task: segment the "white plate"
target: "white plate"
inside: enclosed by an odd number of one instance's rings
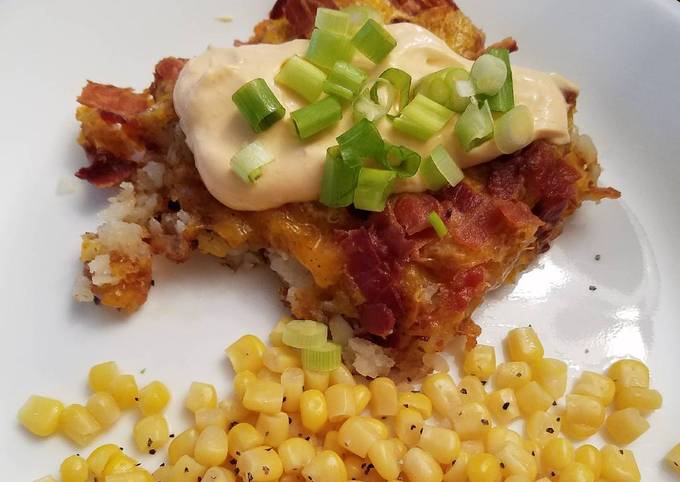
[[[197,258],[182,267],[159,261],[155,274],[157,284],[143,310],[128,319],[96,307],[76,305],[69,296],[78,270],[79,234],[97,226],[96,214],[108,195],[81,184],[74,195],[57,196],[57,184],[85,161],[76,143],[75,98],[86,79],[142,88],[150,82],[153,64],[165,55],[192,56],[209,44],[228,45],[235,38],[247,39],[254,23],[266,15],[270,2],[180,1],[149,0],[137,2],[5,0],[0,3],[0,144],[2,148],[0,266],[3,335],[0,339],[0,463],[5,481],[29,481],[57,470],[61,459],[78,450],[58,437],[39,441],[21,431],[14,413],[30,393],[47,394],[70,402],[85,401],[87,368],[94,363],[113,358],[143,383],[157,378],[168,383],[176,399],[170,417],[177,430],[189,420],[181,410],[181,400],[192,379],[213,382],[223,395],[228,391],[230,375],[221,350],[246,331],[264,335],[280,313],[275,277],[263,269],[232,274],[209,259]],[[623,200],[585,206],[570,222],[561,238],[515,286],[506,286],[491,296],[475,317],[485,329],[482,342],[497,342],[508,327],[532,322],[542,336],[549,354],[568,359],[574,368],[601,370],[616,357],[632,355],[646,360],[652,369],[653,385],[665,394],[664,408],[650,417],[652,429],[633,445],[646,481],[672,481],[673,475],[659,463],[661,458],[680,438],[680,390],[676,371],[680,366],[679,267],[676,244],[680,236],[680,136],[677,47],[680,43],[680,4],[673,0],[561,1],[498,0],[489,2],[460,1],[461,6],[492,40],[513,34],[522,47],[514,58],[517,64],[558,71],[582,85],[577,124],[595,139],[605,171],[602,182],[622,189]],[[117,427],[97,440],[132,447],[130,430],[134,417],[130,412]],[[225,25],[213,18],[232,14],[234,21]],[[147,458],[150,468],[162,457]]]

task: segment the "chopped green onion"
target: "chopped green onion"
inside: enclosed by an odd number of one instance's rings
[[[323,171],[321,186],[320,202],[326,206],[336,208],[349,206],[353,202],[355,189],[361,164],[360,160],[351,158],[347,159],[343,159],[339,146],[333,146],[327,150]]]
[[[368,76],[364,71],[351,65],[343,61],[337,61],[334,65],[327,79],[323,85],[323,89],[327,94],[336,96],[346,100],[350,100],[354,98],[365,82]]]
[[[469,104],[469,99],[475,95],[475,89],[472,81],[465,79],[459,79],[461,80],[456,80],[454,84],[455,88],[455,93],[461,98],[467,99]]]
[[[508,70],[504,61],[492,55],[487,54],[483,54],[475,61],[471,69],[470,77],[475,87],[476,92],[482,94],[492,96],[499,92],[506,79]]]
[[[481,109],[474,103],[470,103],[464,112],[457,121],[454,131],[462,148],[467,152],[473,148],[478,146],[493,136],[494,129],[493,118],[486,100]]]
[[[416,93],[419,93],[455,112],[463,112],[470,101],[469,97],[475,94],[474,90],[464,95],[456,91],[456,85],[458,81],[467,81],[469,77],[468,72],[461,68],[455,67],[451,67],[430,74],[421,79],[416,87]]]
[[[392,35],[379,23],[372,19],[368,19],[355,35],[352,39],[353,45],[369,59],[376,64],[381,62],[392,50],[396,45],[396,41]]]
[[[507,154],[515,152],[531,143],[534,133],[534,120],[533,116],[527,107],[523,105],[519,105],[504,114],[496,120],[494,140],[500,152]]]
[[[433,191],[437,191],[449,184],[439,171],[432,158],[432,156],[428,156],[422,160],[419,171],[419,174],[423,180],[428,190]]]
[[[416,152],[404,146],[397,146],[385,143],[385,152],[381,159],[383,166],[395,172],[399,178],[406,178],[414,176],[417,172],[421,163],[421,156]]]
[[[427,216],[428,221],[431,225],[435,231],[439,238],[444,238],[448,234],[448,230],[445,224],[441,218],[436,212],[432,211]]]
[[[291,117],[295,126],[296,131],[300,139],[305,139],[329,127],[339,121],[342,117],[342,107],[338,101],[332,97],[326,97],[314,103],[301,108],[291,113]]]
[[[441,144],[434,148],[430,155],[430,158],[440,174],[442,175],[449,185],[454,186],[464,179],[463,171],[458,166],[443,145]]]
[[[335,342],[327,342],[317,347],[306,349],[302,349],[300,353],[302,365],[303,369],[327,372],[331,371],[337,368],[341,365],[342,347]]]
[[[387,199],[391,193],[394,182],[397,176],[395,172],[386,170],[362,167],[359,174],[354,194],[354,206],[359,209],[370,211],[380,212],[384,210]]]
[[[355,50],[351,40],[348,36],[325,30],[315,29],[312,33],[307,52],[305,56],[308,60],[324,70],[330,70],[337,61],[341,61],[350,62],[354,56]]]
[[[298,56],[293,56],[284,63],[275,77],[275,82],[292,90],[303,98],[309,102],[315,101],[321,94],[326,76],[324,72],[306,60]]]
[[[387,80],[393,87],[399,98],[398,109],[397,114],[406,106],[410,99],[411,76],[403,70],[396,68],[389,68],[381,74],[379,78]],[[378,89],[380,84],[376,82],[371,89],[371,98],[377,102],[379,95]]]
[[[350,22],[350,16],[348,13],[333,9],[323,8],[318,8],[316,12],[315,27],[324,30],[346,35],[348,31]]]
[[[274,158],[256,141],[249,144],[240,150],[231,158],[230,163],[232,170],[242,179],[246,182],[254,183],[261,175],[263,166],[271,162]]]
[[[489,105],[492,111],[501,112],[506,112],[514,107],[514,95],[512,73],[509,58],[509,51],[504,48],[490,48],[488,54],[503,60],[507,69],[507,75],[504,84],[496,94],[488,99]]]
[[[283,330],[282,341],[285,345],[295,348],[302,349],[314,348],[322,346],[327,342],[328,328],[326,324],[310,320],[292,320],[285,325]]]
[[[424,141],[428,139],[437,132],[443,128],[453,115],[452,111],[421,94],[417,94],[415,98],[403,109],[399,117],[394,119],[394,127],[403,132]]]
[[[469,73],[465,70],[461,68],[455,68],[446,73],[445,81],[450,85],[453,86],[449,103],[445,105],[455,112],[462,113],[470,102],[470,97],[474,96],[475,93],[469,80]],[[470,90],[462,93],[458,90],[458,82],[464,82],[470,85]]]
[[[366,5],[351,5],[342,9],[341,11],[346,13],[350,16],[349,25],[349,35],[353,36],[366,22],[370,18],[380,23],[384,23],[384,19],[381,13],[375,9]]]
[[[355,121],[365,118],[371,121],[375,121],[386,115],[394,103],[396,95],[396,90],[392,84],[385,79],[378,78],[372,87],[366,87],[361,94],[355,101],[353,107],[353,113]]]
[[[384,150],[384,142],[374,123],[366,119],[362,119],[348,130],[336,138],[339,145],[342,157],[345,159],[356,159],[362,162],[367,159],[370,159],[379,162],[383,156]]]
[[[283,117],[285,113],[285,109],[280,103],[267,84],[261,77],[248,82],[243,85],[232,95],[232,99],[242,114],[246,119],[253,131],[257,133],[264,131]]]

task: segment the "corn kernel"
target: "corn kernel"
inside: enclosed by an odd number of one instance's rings
[[[560,472],[559,479],[560,482],[595,482],[595,476],[588,466],[581,463],[576,462],[567,466]]]
[[[211,466],[221,465],[226,460],[228,453],[228,436],[224,430],[215,426],[208,426],[201,432],[196,441],[194,449],[194,457],[197,462],[202,465]]]
[[[355,409],[357,414],[361,414],[365,410],[369,403],[371,398],[371,393],[367,386],[360,384],[353,386],[353,391],[355,399]]]
[[[87,461],[82,457],[78,455],[74,455],[66,458],[62,463],[60,467],[60,476],[62,482],[86,482],[88,478],[89,472]]]
[[[528,416],[537,411],[546,411],[552,404],[554,400],[536,381],[532,381],[524,386],[517,390],[516,395],[518,405],[522,413]]]
[[[249,411],[243,406],[242,402],[238,400],[233,398],[229,398],[220,402],[219,408],[223,410],[226,415],[228,424],[235,422],[239,422],[244,420],[253,415],[253,412]]]
[[[525,425],[527,437],[542,447],[549,441],[559,435],[561,431],[561,417],[545,412],[534,412],[527,420],[526,425]]]
[[[257,380],[256,375],[252,372],[248,370],[243,370],[235,374],[233,381],[233,388],[235,396],[240,400],[242,400],[246,390],[248,386],[249,386]]]
[[[111,444],[106,444],[94,449],[88,457],[87,460],[89,471],[93,473],[97,477],[101,477],[106,466],[110,458],[115,454],[119,453],[120,449],[117,445]]]
[[[330,379],[330,372],[323,372],[305,369],[304,371],[305,379],[304,384],[304,388],[307,390],[311,389],[318,390],[322,392],[328,388]]]
[[[245,335],[232,344],[225,350],[235,372],[237,373],[244,370],[248,370],[255,373],[264,365],[262,359],[265,349],[265,345],[259,338],[253,335]]]
[[[461,452],[466,452],[471,456],[476,454],[485,452],[485,445],[483,440],[465,440],[461,441]]]
[[[295,437],[286,440],[279,445],[278,449],[278,453],[282,463],[284,472],[287,473],[298,473],[313,459],[316,454],[314,446],[308,441],[299,437]]]
[[[548,358],[544,358],[535,362],[531,366],[532,374],[532,378],[555,400],[559,399],[565,394],[567,382],[567,367],[566,363],[560,360]]]
[[[354,379],[350,370],[344,365],[340,365],[339,367],[334,370],[330,372],[329,385],[342,384],[346,384],[352,386],[356,385],[356,381]]]
[[[562,419],[562,432],[571,438],[579,440],[587,438],[593,435],[597,432],[604,422],[605,416],[605,409],[599,401],[587,396],[573,394],[566,396],[566,409]]]
[[[443,480],[443,472],[440,466],[434,458],[430,454],[418,447],[415,447],[408,450],[404,457],[403,466],[403,470],[409,480],[423,482],[439,482]]]
[[[202,480],[209,482],[236,482],[236,477],[234,473],[222,467],[211,467],[206,471],[202,477]]]
[[[186,455],[193,457],[195,445],[200,432],[194,428],[189,428],[180,434],[174,437],[168,448],[168,460],[171,465],[175,465],[180,458]]]
[[[615,362],[609,369],[607,373],[609,378],[613,380],[617,389],[628,387],[634,387],[649,388],[649,369],[645,364],[637,360],[628,359]]]
[[[203,408],[215,408],[217,405],[217,394],[214,386],[206,383],[196,382],[192,382],[185,402],[185,406],[189,411],[194,412]]]
[[[324,450],[314,456],[314,458],[303,468],[302,473],[304,479],[310,482],[346,482],[348,477],[347,470],[343,461],[336,453]]]
[[[423,380],[421,388],[422,392],[431,400],[434,410],[442,416],[449,417],[461,403],[461,398],[458,389],[450,376],[446,373],[437,373],[429,375]]]
[[[318,432],[326,424],[328,417],[328,413],[326,400],[323,394],[318,390],[307,390],[301,395],[300,402],[300,413],[303,427],[314,433]]]
[[[115,400],[111,394],[107,392],[98,392],[91,395],[87,402],[86,406],[88,410],[102,427],[106,428],[112,425],[119,419],[121,412]]]
[[[418,446],[433,456],[436,461],[441,464],[449,464],[457,458],[460,452],[460,440],[458,434],[452,430],[445,428],[426,425],[422,427],[422,432],[418,442]]]
[[[603,479],[613,482],[640,482],[641,476],[635,458],[632,452],[628,450],[623,450],[611,445],[606,445],[601,449],[602,463],[601,475]]]
[[[368,458],[373,465],[375,469],[382,478],[388,480],[395,479],[399,476],[401,469],[398,458],[396,457],[395,446],[392,440],[377,440],[370,448],[367,454]]]
[[[365,458],[369,449],[373,443],[379,440],[387,438],[387,434],[378,428],[370,417],[354,416],[346,420],[340,427],[338,431],[338,441],[342,447],[360,457]]]
[[[152,475],[154,482],[172,482],[172,467],[168,465],[163,465],[154,471]],[[231,480],[227,479],[227,482],[236,482]]]
[[[528,476],[522,475],[512,475],[502,479],[506,482],[533,482],[535,479],[527,477]]]
[[[364,470],[367,466],[365,459],[359,457],[353,454],[350,454],[342,458],[344,462],[346,468],[348,480],[362,480],[365,475]]]
[[[92,392],[97,392],[106,391],[109,387],[114,378],[116,378],[119,374],[119,370],[116,362],[110,361],[95,365],[90,368],[88,376],[88,383]]]
[[[299,368],[290,368],[285,370],[281,375],[281,383],[284,389],[284,397],[282,407],[283,410],[289,413],[298,411],[300,398],[304,388],[304,371]]]
[[[521,361],[515,362],[507,362],[499,364],[496,369],[494,382],[496,387],[500,389],[505,388],[509,388],[516,389],[520,388],[532,380],[532,373],[530,365],[528,363]]]
[[[276,448],[289,437],[289,418],[287,414],[282,412],[280,412],[272,415],[263,413],[259,414],[255,427],[260,433],[264,435],[264,445]]]
[[[136,402],[136,398],[138,398],[138,387],[135,379],[133,375],[123,374],[125,375],[119,375],[112,380],[107,390],[114,398],[119,408],[124,410],[133,406]]]
[[[285,316],[280,319],[272,330],[269,335],[269,342],[271,346],[278,347],[284,346],[283,339],[283,333],[287,324],[291,321],[291,317]]]
[[[423,418],[420,412],[412,408],[401,408],[396,415],[394,422],[395,431],[398,438],[410,447],[415,446],[419,441],[421,432],[423,429]]]
[[[398,401],[400,406],[404,408],[412,408],[418,410],[424,419],[429,419],[432,415],[432,403],[428,397],[422,393],[418,392],[400,392],[398,395]]]
[[[99,434],[102,428],[101,426],[89,411],[84,406],[77,404],[73,404],[64,408],[60,416],[59,425],[60,431],[77,444],[83,446],[89,444],[93,438]]]
[[[106,482],[155,482],[153,476],[147,471],[143,469],[139,468],[135,468],[125,473],[113,474],[106,477]]]
[[[490,427],[490,414],[485,406],[479,403],[474,402],[462,405],[455,410],[451,419],[454,429],[458,434],[462,440],[476,439],[478,440],[483,438]]]
[[[34,395],[29,398],[19,411],[18,415],[18,419],[25,429],[38,436],[45,437],[53,434],[58,430],[60,417],[64,409],[63,405],[60,401],[44,397]]]
[[[324,435],[323,450],[331,450],[342,456],[344,456],[346,453],[345,449],[340,445],[338,438],[338,430],[330,430]]]
[[[102,472],[102,476],[106,479],[110,475],[130,472],[138,466],[138,462],[134,459],[125,454],[120,450],[117,452],[112,454],[109,458]]]
[[[505,388],[495,391],[488,395],[486,402],[489,411],[498,423],[507,425],[520,416],[520,412],[517,400],[514,391],[509,388]]]
[[[598,400],[605,407],[613,402],[615,391],[615,384],[609,377],[588,371],[584,371],[572,390],[572,393],[582,395],[589,396]]]
[[[500,482],[502,474],[499,459],[492,455],[487,453],[482,453],[480,454],[476,454],[471,457],[467,465],[467,475],[470,482]]]
[[[516,476],[524,476],[533,481],[536,477],[538,470],[536,459],[518,443],[508,442],[494,455],[500,460],[502,472],[505,477]]]
[[[263,445],[264,441],[264,436],[255,427],[248,423],[239,423],[230,429],[228,433],[228,439],[229,455],[235,458],[247,450]]]
[[[650,425],[648,421],[640,415],[640,412],[634,408],[628,408],[612,412],[607,418],[604,426],[614,442],[620,445],[626,445],[634,441],[649,429]]]
[[[544,350],[540,341],[533,328],[529,326],[511,330],[508,334],[507,341],[511,361],[524,361],[530,364],[536,362],[542,358],[544,354]]]
[[[470,456],[468,453],[461,450],[456,459],[452,463],[451,467],[447,470],[443,477],[443,482],[468,482],[467,473],[467,466]]]
[[[281,374],[270,370],[266,367],[262,367],[256,374],[257,380],[264,380],[273,382],[280,383],[281,379]]]
[[[600,451],[595,447],[591,445],[581,445],[575,452],[575,462],[580,463],[588,467],[593,474],[594,479],[599,479],[600,477],[602,464]]]
[[[294,349],[287,346],[282,346],[278,347],[270,347],[266,348],[263,354],[263,363],[266,368],[275,373],[283,373],[284,370],[288,368],[299,368],[301,365],[300,356],[297,350]]]
[[[496,426],[498,427],[493,427],[488,430],[485,436],[484,444],[485,452],[495,455],[506,445],[509,443],[513,443],[517,445],[522,445],[522,437],[516,432],[503,426]]]
[[[169,431],[166,418],[159,414],[155,414],[143,418],[136,423],[133,432],[134,439],[139,450],[143,452],[155,453],[155,451],[165,445],[169,439]]]
[[[463,370],[465,374],[475,376],[483,380],[487,380],[494,372],[496,368],[496,361],[495,350],[492,346],[480,345],[476,345],[475,347],[466,353],[464,361]]]
[[[183,455],[172,468],[170,481],[175,482],[196,482],[198,478],[203,476],[206,470],[206,468],[191,457],[187,455]]]
[[[370,409],[373,416],[377,417],[388,416],[392,416],[396,415],[399,408],[398,397],[398,392],[395,383],[390,379],[386,377],[378,377],[370,382],[368,386],[371,392]]]
[[[194,413],[195,425],[198,430],[202,430],[209,426],[215,426],[224,430],[229,422],[229,420],[226,411],[221,407],[217,407],[215,408],[201,408]]]
[[[640,387],[623,387],[617,388],[614,402],[616,409],[635,408],[641,411],[650,411],[659,409],[662,404],[662,395],[656,390]]]
[[[328,421],[335,423],[341,422],[351,416],[356,415],[356,405],[354,395],[353,386],[345,383],[333,384],[325,391],[324,396],[326,401],[328,416]]]
[[[487,393],[484,385],[480,379],[474,376],[467,376],[463,377],[458,385],[458,389],[460,396],[461,404],[475,402],[484,404],[486,401]]]
[[[670,468],[676,472],[680,474],[680,443],[672,448],[666,456],[665,460]]]
[[[545,472],[559,471],[570,464],[574,461],[574,449],[572,443],[565,439],[560,437],[556,437],[548,441],[542,451],[541,456],[541,461]]]

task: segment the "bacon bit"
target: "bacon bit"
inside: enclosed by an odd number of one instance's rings
[[[390,3],[397,8],[410,15],[417,15],[423,12],[423,11],[438,7],[447,7],[457,11],[460,8],[451,0],[390,0]]]
[[[91,165],[80,169],[75,174],[76,177],[87,181],[100,188],[113,187],[118,185],[125,180],[129,180],[136,170],[137,164],[133,162],[118,158],[109,153],[103,151],[99,151],[94,153],[88,153],[88,157],[91,161]]]
[[[126,120],[135,115],[146,110],[149,106],[149,95],[136,93],[130,88],[120,88],[115,86],[96,83],[89,81],[78,98],[78,102],[86,106],[118,115]]]
[[[314,27],[316,12],[317,8],[321,7],[337,9],[338,7],[333,0],[278,0],[270,12],[270,19],[276,19],[285,17],[293,29],[295,37],[300,38],[309,38]]]
[[[187,59],[172,57],[168,57],[163,59],[156,64],[154,75],[155,82],[166,81],[176,81],[182,68],[183,68],[187,61]]]
[[[503,48],[507,49],[510,53],[514,52],[518,50],[518,45],[515,39],[511,37],[507,37],[499,41],[493,43],[485,48],[479,52],[478,57],[485,53],[489,52],[489,49],[496,48]]]
[[[433,211],[442,216],[443,209],[437,199],[428,194],[418,194],[407,193],[398,196],[393,203],[394,214],[398,223],[403,227],[407,235],[413,235],[431,227],[427,217],[429,213]]]

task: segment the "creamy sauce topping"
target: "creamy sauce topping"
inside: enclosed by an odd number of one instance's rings
[[[277,207],[287,203],[318,200],[323,166],[327,147],[338,144],[335,138],[352,126],[352,108],[346,108],[341,122],[302,142],[297,136],[289,114],[307,104],[291,91],[275,83],[274,78],[283,62],[294,55],[303,56],[307,48],[308,40],[294,40],[283,44],[274,45],[264,44],[227,48],[210,47],[202,54],[189,61],[182,70],[174,91],[174,104],[188,145],[194,155],[197,168],[205,185],[211,194],[225,205],[236,210],[258,211]],[[545,139],[556,144],[569,143],[566,92],[577,92],[577,87],[561,76],[519,67],[512,67],[515,101],[516,105],[527,105],[534,118],[534,139]],[[353,63],[367,71],[372,80],[389,67],[399,68],[411,74],[414,83],[426,75],[447,67],[460,66],[469,71],[473,62],[455,53],[439,38],[427,30],[413,24],[401,23],[386,26],[398,44],[382,63],[374,66],[358,54]],[[442,130],[424,142],[397,131],[385,117],[376,124],[384,138],[393,144],[406,146],[425,156],[439,144],[443,144],[461,168],[465,168],[489,161],[501,155],[492,139],[468,152],[462,150],[453,131],[457,113]],[[245,82],[262,77],[287,111],[286,116],[263,133],[254,134],[230,97]],[[256,183],[246,183],[231,170],[230,160],[237,151],[257,139],[275,160],[263,167],[263,174]],[[420,192],[426,190],[423,180],[418,175],[396,182],[396,192]]]

